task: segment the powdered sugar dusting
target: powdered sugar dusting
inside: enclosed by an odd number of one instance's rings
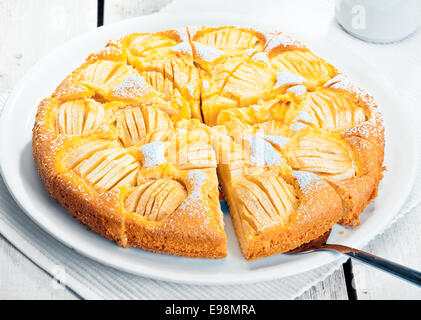
[[[265,63],[269,63],[269,60],[267,54],[263,52],[258,52],[260,53],[257,53],[251,58],[255,61],[261,61]]]
[[[281,72],[277,74],[277,81],[274,87],[275,89],[280,87],[284,85],[299,84],[301,84],[306,81],[306,79],[298,75],[294,75],[290,73],[286,72]]]
[[[208,62],[211,62],[223,55],[223,51],[222,51],[218,49],[201,44],[197,42],[193,42],[195,47],[196,52],[201,59]]]
[[[247,49],[243,52],[246,54],[250,56],[257,50],[254,48],[250,48],[248,49]]]
[[[121,52],[119,49],[109,45],[107,45],[107,46],[99,51],[97,55],[100,56],[104,56],[106,57],[111,55],[119,50]]]
[[[317,183],[321,180],[320,179],[316,174],[310,172],[302,171],[292,171],[292,176],[296,179],[299,186],[302,191],[306,191],[311,184],[315,182]]]
[[[304,123],[300,122],[295,122],[291,124],[290,127],[291,130],[298,131],[302,130],[308,127],[308,125]]]
[[[131,98],[133,99],[151,93],[152,87],[146,82],[144,78],[138,75],[130,75],[129,77],[116,87],[112,91],[114,95],[123,98]]]
[[[353,93],[356,97],[360,99],[370,107],[375,106],[374,98],[368,94],[368,92],[360,87],[350,80],[347,76],[343,74],[339,74],[325,83],[324,86]]]
[[[188,208],[188,213],[190,216],[195,215],[206,215],[205,213],[207,209],[200,200],[203,198],[202,193],[202,188],[205,183],[207,179],[207,175],[203,171],[199,169],[195,169],[188,172],[188,176],[187,177],[191,186],[191,189],[187,198],[186,197],[180,205],[178,209],[183,211]],[[207,224],[208,220],[207,219],[202,223]],[[201,228],[202,230],[206,227],[202,224]]]
[[[254,104],[250,106],[253,110],[257,112],[261,110],[262,106],[260,105]]]
[[[309,123],[316,124],[314,120],[309,114],[308,112],[302,110],[302,111],[299,112],[297,116],[294,120],[294,122],[301,121],[307,123]]]
[[[193,39],[197,32],[206,28],[206,26],[201,25],[197,25],[195,26],[189,26],[188,25],[187,30],[190,35],[191,39]]]
[[[293,93],[298,96],[300,95],[304,95],[307,91],[305,86],[303,85],[296,85],[287,89],[287,91]]]
[[[280,161],[280,154],[269,142],[265,140],[265,136],[260,133],[255,133],[257,134],[246,136],[246,139],[250,142],[251,151],[252,151],[250,160],[252,164],[261,166],[268,165],[270,166],[275,165],[279,165]]]
[[[172,51],[181,53],[189,55],[193,56],[192,55],[192,49],[190,44],[188,41],[184,41],[176,45],[171,48]]]
[[[187,84],[186,87],[189,92],[191,96],[194,96],[195,92],[195,87],[193,85],[189,84]]]
[[[384,131],[383,122],[383,115],[377,110],[375,109],[370,112],[372,112],[372,116],[370,120],[361,123],[350,129],[344,132],[348,135],[353,135],[355,134],[364,137],[368,138],[371,136],[379,137],[379,138],[384,134],[383,129]]]
[[[144,156],[145,160],[144,167],[154,167],[159,165],[165,162],[165,147],[162,141],[155,141],[144,145],[140,148],[140,150]]]
[[[189,39],[188,35],[187,30],[184,26],[183,28],[177,28],[173,30],[178,34],[178,35],[183,42],[186,41],[190,40]]]
[[[207,179],[207,175],[203,171],[199,169],[195,169],[188,172],[188,178],[192,188],[189,197],[191,199],[200,199],[202,196],[202,186],[203,186]]]
[[[269,52],[274,49],[278,47],[286,47],[290,46],[299,47],[303,47],[303,45],[298,41],[287,35],[283,33],[279,33],[273,37],[268,41],[266,45],[265,52]]]
[[[287,144],[289,140],[288,138],[282,136],[268,135],[264,135],[264,139],[277,146],[280,148],[284,147]]]

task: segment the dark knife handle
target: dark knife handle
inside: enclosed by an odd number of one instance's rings
[[[421,287],[421,272],[404,266],[399,264],[379,257],[368,253],[363,251],[340,245],[334,245],[326,244],[320,248],[331,250],[338,251],[360,261],[377,268],[387,272],[391,273],[416,285]]]

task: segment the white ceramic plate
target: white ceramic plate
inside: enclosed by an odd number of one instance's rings
[[[247,263],[242,257],[228,214],[224,214],[228,239],[228,257],[220,260],[194,259],[153,253],[133,248],[123,249],[106,239],[88,231],[71,217],[69,213],[48,196],[40,182],[33,163],[31,145],[32,129],[37,106],[42,98],[49,96],[62,79],[81,64],[88,54],[102,48],[108,40],[118,38],[127,33],[156,31],[176,27],[205,24],[216,25],[236,24],[269,28],[275,26],[244,16],[218,13],[212,14],[166,15],[162,14],[137,18],[106,26],[68,42],[37,63],[18,84],[11,95],[3,112],[0,124],[0,161],[3,177],[14,198],[33,220],[59,240],[83,254],[101,262],[132,273],[160,279],[188,283],[213,284],[246,283],[283,277],[303,272],[326,264],[338,258],[336,254],[325,252],[289,256],[281,254]],[[378,198],[367,209],[361,217],[362,225],[351,230],[335,225],[329,242],[361,247],[382,230],[401,208],[413,185],[417,164],[416,138],[410,109],[390,84],[360,58],[342,44],[320,39],[316,40],[306,39],[306,35],[295,35],[319,53],[360,83],[374,95],[384,115],[387,141],[385,162],[388,169],[382,182]]]

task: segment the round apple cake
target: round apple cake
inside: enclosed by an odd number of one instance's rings
[[[384,167],[384,132],[381,114],[372,97],[333,66],[313,53],[304,45],[281,32],[270,33],[234,26],[214,27],[201,26],[151,33],[136,33],[108,43],[104,49],[88,57],[85,63],[64,79],[51,96],[40,102],[33,131],[33,154],[37,170],[46,190],[80,222],[92,230],[124,247],[133,246],[152,251],[190,257],[219,258],[226,256],[226,237],[220,202],[220,191],[226,199],[239,243],[245,258],[249,260],[289,251],[324,235],[337,223],[349,226],[359,225],[359,216],[376,196]]]

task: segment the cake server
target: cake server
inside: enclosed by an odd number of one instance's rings
[[[327,244],[325,243],[330,232],[325,235],[311,242],[286,253],[287,254],[297,254],[314,252],[319,251],[334,251],[348,256],[369,265],[392,274],[398,277],[408,281],[416,285],[421,287],[421,272],[396,263],[374,255],[357,249],[342,245],[334,244]]]

